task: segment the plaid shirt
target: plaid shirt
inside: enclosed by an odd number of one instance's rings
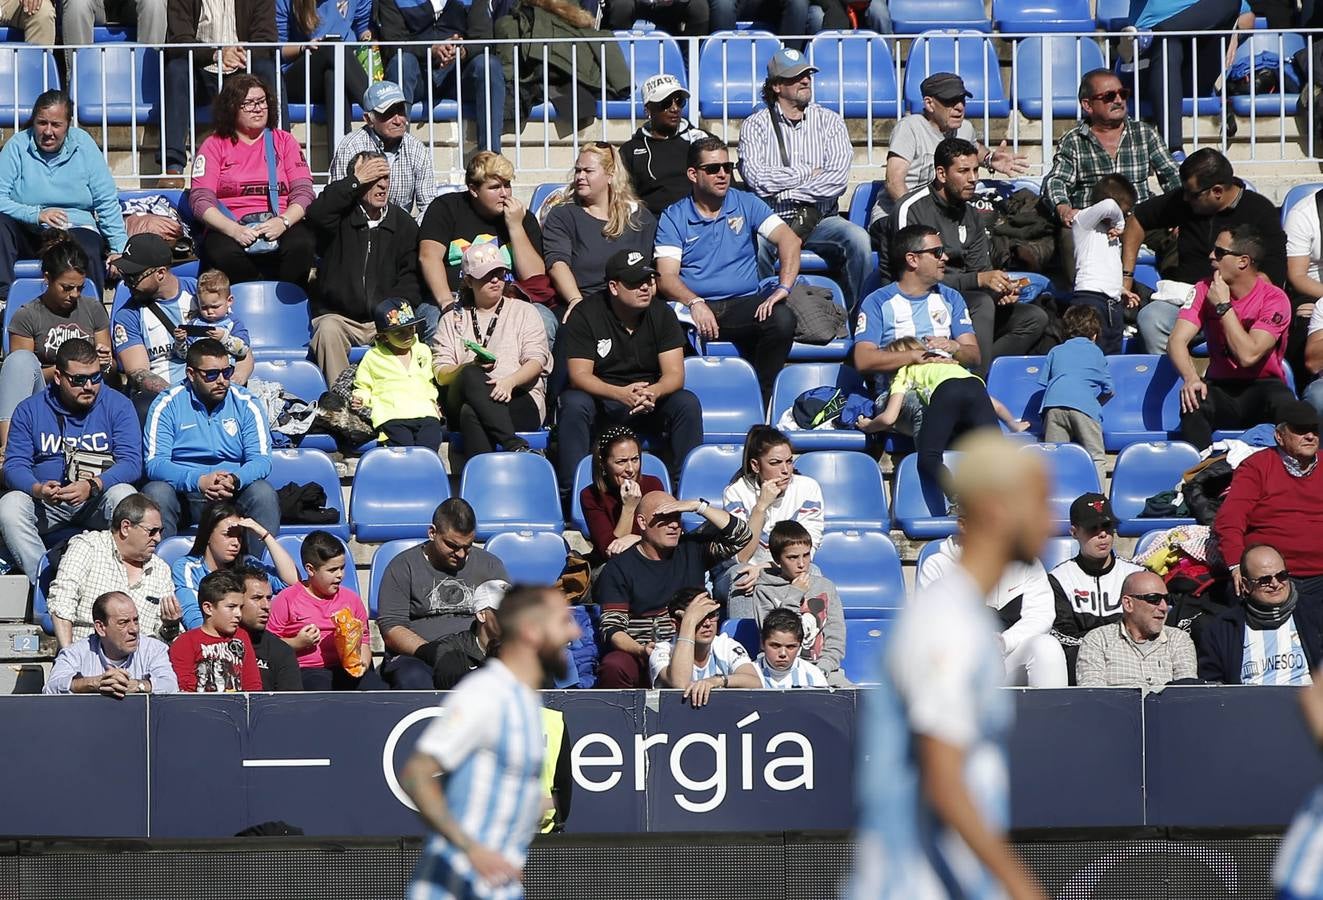
[[[1148,689],[1158,688],[1173,681],[1197,677],[1197,663],[1195,647],[1189,635],[1176,627],[1166,626],[1155,640],[1139,643],[1134,641],[1126,629],[1123,620],[1090,630],[1082,641],[1076,666],[1077,683],[1082,687],[1136,687]]]
[[[160,610],[161,600],[175,593],[171,567],[154,554],[143,568],[141,579],[130,585],[125,567],[109,529],[80,534],[70,540],[48,594],[48,612],[73,623],[72,640],[78,642],[92,633],[92,606],[97,597],[109,591],[122,591],[133,599],[138,612],[141,633],[160,637],[168,643],[178,634],[178,622],[168,629],[162,629]]]
[[[1181,188],[1179,168],[1155,128],[1147,123],[1127,118],[1114,162],[1093,133],[1087,121],[1082,121],[1063,137],[1053,159],[1052,167],[1044,182],[1044,193],[1053,207],[1065,202],[1077,210],[1090,206],[1090,194],[1095,183],[1106,174],[1121,174],[1136,187],[1139,203],[1153,195],[1148,183],[1150,172],[1155,173],[1164,192]]]
[[[390,178],[389,201],[420,220],[431,202],[438,194],[431,154],[423,144],[407,132],[395,150],[387,150],[373,129],[365,126],[345,137],[336,148],[330,168],[329,181],[342,180],[348,173],[349,163],[357,153],[368,151],[380,152],[386,156],[390,165]]]

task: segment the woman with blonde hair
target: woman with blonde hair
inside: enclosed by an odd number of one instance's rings
[[[603,297],[606,290],[605,267],[607,259],[621,250],[636,250],[651,261],[657,223],[652,213],[640,202],[616,149],[607,143],[595,142],[583,147],[572,170],[568,187],[552,199],[543,226],[544,256],[550,278],[558,293],[568,305],[561,319],[567,317],[579,301],[589,297]]]

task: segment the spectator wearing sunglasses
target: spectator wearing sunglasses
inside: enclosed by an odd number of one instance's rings
[[[181,524],[197,523],[207,502],[233,500],[240,514],[260,524],[262,534],[279,534],[279,505],[275,491],[265,480],[271,469],[271,447],[264,408],[243,388],[230,383],[235,369],[223,344],[208,337],[193,344],[187,354],[185,382],[162,393],[150,407],[145,434],[145,470],[149,482],[142,491],[159,505],[165,539],[177,533]],[[257,557],[264,547],[256,532],[249,531],[247,552]]]
[[[1323,610],[1314,604],[1300,603],[1300,595],[1281,554],[1269,544],[1256,544],[1246,548],[1240,559],[1241,595],[1237,602],[1206,626],[1199,635],[1199,677],[1213,683],[1298,686],[1312,684],[1310,672],[1323,657]]]
[[[1178,628],[1166,624],[1170,606],[1166,584],[1158,574],[1146,570],[1130,574],[1123,583],[1121,595],[1122,614],[1119,622],[1103,625],[1085,634],[1076,667],[1079,687],[1124,687],[1151,690],[1176,681],[1195,678],[1197,674],[1196,649],[1190,636]]]
[[[48,592],[48,606],[58,644],[63,648],[93,633],[95,600],[108,592],[121,592],[131,597],[138,612],[140,634],[156,636],[168,643],[179,634],[182,615],[175,593],[170,568],[155,552],[162,538],[161,514],[156,504],[144,494],[134,493],[120,502],[111,514],[109,530],[83,532],[71,539]]]
[[[629,174],[639,198],[654,216],[659,216],[669,206],[687,196],[691,188],[687,175],[688,148],[694,142],[711,136],[707,132],[695,127],[685,118],[684,111],[690,94],[673,74],[658,74],[646,80],[641,89],[648,118],[631,138],[619,148],[620,161]]]
[[[0,498],[0,536],[34,586],[45,549],[44,536],[71,526],[81,529],[104,529],[119,502],[136,492],[133,484],[141,475],[142,440],[137,418],[129,400],[115,390],[103,389],[103,372],[96,346],[82,337],[65,340],[56,353],[53,380],[48,389],[21,402],[14,413],[2,471],[9,492]],[[71,444],[78,449],[109,455],[106,464],[70,473],[64,447]]]

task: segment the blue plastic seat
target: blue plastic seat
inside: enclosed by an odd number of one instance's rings
[[[677,78],[681,86],[688,90],[687,68],[683,52],[674,38],[661,31],[616,30],[615,35],[620,41],[620,49],[631,77],[631,95],[629,99],[603,101],[596,90],[598,118],[629,120],[646,118],[647,114],[642,98],[642,85],[650,78],[659,74],[671,74]]]
[[[795,462],[797,471],[817,481],[822,490],[826,531],[889,531],[890,519],[883,476],[877,462],[866,453],[847,450],[822,450],[802,454]]]
[[[813,38],[808,45],[808,54],[819,71],[814,78],[814,101],[848,118],[900,117],[900,109],[895,64],[888,41],[867,31],[825,31]]]
[[[774,385],[770,408],[770,421],[774,426],[804,391],[825,386],[839,387],[849,392],[866,396],[870,394],[858,372],[847,365],[827,362],[790,364],[780,372]],[[803,452],[822,449],[863,450],[868,443],[868,435],[853,429],[832,428],[817,430],[794,429],[786,432],[795,450]]]
[[[1096,23],[1099,29],[1114,32],[1122,30],[1129,22],[1129,0],[1097,0],[1095,12]]]
[[[315,364],[308,360],[263,359],[255,362],[252,378],[256,379],[279,382],[287,392],[310,403],[315,403],[328,389],[323,373]]]
[[[377,619],[381,587],[385,572],[390,562],[399,554],[419,545],[420,540],[416,538],[390,540],[377,547],[372,558],[369,575],[369,593],[364,599],[369,611],[370,618]]]
[[[869,222],[869,216],[878,199],[885,190],[885,183],[882,179],[869,182],[862,182],[854,186],[848,208],[847,217],[850,222],[867,230]]]
[[[544,206],[549,198],[567,186],[560,183],[541,183],[535,187],[531,197],[528,209],[537,218],[541,219]]]
[[[461,478],[460,495],[472,505],[477,519],[477,538],[483,541],[502,531],[552,531],[559,534],[564,527],[555,474],[551,463],[544,457],[531,453],[494,452],[481,454],[468,460]]]
[[[53,621],[49,612],[47,597],[57,570],[49,565],[48,555],[43,554],[38,569],[38,574],[32,595],[32,624],[40,625],[46,634],[54,635]]]
[[[1011,109],[1002,85],[999,62],[991,40],[976,32],[964,31],[929,31],[915,39],[906,63],[904,95],[908,112],[923,112],[923,98],[919,86],[928,75],[938,72],[954,72],[961,76],[971,97],[966,104],[966,116],[972,119],[983,117],[1003,118],[1009,116]]]
[[[167,566],[172,566],[179,559],[189,554],[195,541],[194,537],[177,534],[160,542],[154,554],[165,562]]]
[[[316,483],[325,490],[327,497],[327,508],[336,510],[339,520],[334,524],[319,525],[299,524],[282,524],[281,534],[306,534],[315,530],[325,530],[347,540],[351,531],[345,513],[342,491],[338,474],[330,457],[320,450],[307,448],[273,450],[271,454],[272,466],[267,481],[276,490],[287,484],[303,484]]]
[[[1078,96],[1078,86],[1084,73],[1105,67],[1102,51],[1092,38],[1063,37],[1030,38],[1019,41],[1016,57],[1015,77],[1017,88],[1013,94],[1017,107],[1025,116],[1036,119],[1043,115],[1044,103],[1042,61],[1045,51],[1052,61],[1052,116],[1064,119],[1076,119],[1081,111]],[[1084,13],[1088,13],[1088,1],[1084,0]]]
[[[889,0],[888,7],[896,34],[917,34],[936,28],[954,28],[990,33],[993,25],[987,15],[983,0]]]
[[[1118,451],[1132,443],[1164,441],[1179,428],[1180,410],[1179,405],[1180,377],[1166,355],[1137,355],[1108,356],[1108,364],[1114,384],[1114,397],[1103,406],[1102,421],[1105,448],[1109,451]]]
[[[524,530],[505,532],[495,535],[485,545],[485,549],[501,559],[513,583],[541,584],[552,584],[558,579],[565,567],[567,552],[565,541],[559,534],[547,531],[537,532]]]
[[[738,357],[689,357],[684,360],[685,388],[697,395],[702,407],[704,442],[712,444],[742,442],[751,426],[763,422],[764,416],[760,390],[755,372],[749,363]]]
[[[354,473],[350,499],[349,518],[354,536],[360,541],[387,541],[406,538],[416,540],[426,537],[436,508],[450,496],[449,478],[437,453],[425,447],[396,448],[376,447],[363,454]]]
[[[912,539],[930,539],[946,537],[956,532],[955,517],[947,514],[949,504],[940,486],[919,477],[916,454],[910,454],[901,459],[895,474],[895,490],[892,511],[895,526],[901,529],[906,536]],[[949,450],[944,456],[945,464],[950,467],[958,456]]]
[[[338,535],[345,552],[345,572],[343,586],[348,588],[360,596],[366,606],[369,599],[362,594],[358,572],[352,552],[342,536]],[[301,549],[307,533],[282,533],[277,539],[278,543],[290,556],[300,572],[304,571],[301,559]],[[272,562],[269,552],[263,552],[262,561],[270,566]],[[289,530],[282,525],[282,532]]]
[[[19,43],[0,47],[0,127],[11,133],[24,125],[30,116],[34,101],[44,91],[61,86],[53,51],[35,46]]]
[[[721,624],[720,632],[734,639],[743,646],[750,656],[755,659],[761,651],[761,636],[757,621],[751,618],[744,618],[740,619],[728,619]]]
[[[847,531],[826,533],[813,560],[825,577],[835,584],[846,617],[874,617],[879,609],[899,609],[906,601],[905,583],[898,554],[890,539],[881,531]]]
[[[97,135],[100,125],[120,126],[151,121],[160,102],[162,64],[160,50],[143,45],[111,44],[107,46],[87,47],[75,50],[73,57],[73,98],[79,125]]]
[[[707,119],[746,118],[762,105],[761,86],[765,79],[767,62],[781,47],[780,39],[767,31],[717,31],[704,41],[700,50],[698,95],[700,116]]]
[[[311,333],[309,302],[303,290],[293,283],[260,281],[234,284],[232,290],[234,301],[233,313],[248,329],[252,342],[252,349],[255,359],[306,359]]]
[[[857,685],[871,685],[879,683],[881,658],[886,641],[893,623],[892,619],[880,618],[846,619],[846,650],[841,666],[849,680]]]
[[[1032,433],[1042,436],[1042,421],[1040,409],[1044,388],[1037,383],[1047,358],[1043,356],[1003,356],[994,359],[990,368],[987,383],[988,393],[1008,407],[1013,414],[1030,423]]]
[[[992,19],[997,30],[1006,34],[1042,34],[1058,32],[1092,32],[1094,28],[1094,19],[1089,0],[993,0]],[[1078,85],[1078,78],[1073,84]]]
[[[677,497],[688,500],[703,498],[716,505],[722,505],[722,498],[725,488],[739,473],[743,459],[743,445],[728,445],[706,444],[693,449],[686,458],[681,468]],[[685,514],[684,523],[686,530],[696,527],[703,521],[695,514]]]
[[[1296,54],[1306,49],[1306,41],[1303,35],[1289,32],[1266,32],[1260,33],[1256,31],[1239,43],[1232,65],[1258,57],[1266,53],[1276,56],[1279,60],[1278,76],[1284,82],[1287,75],[1297,77],[1292,61]],[[1291,89],[1290,85],[1284,83],[1278,92],[1237,95],[1230,97],[1231,110],[1237,115],[1247,117],[1252,116],[1270,118],[1281,116],[1294,116],[1298,110],[1299,88]]]
[[[1135,443],[1123,449],[1117,458],[1111,482],[1110,497],[1113,510],[1119,520],[1118,533],[1125,536],[1138,536],[1151,529],[1164,529],[1193,523],[1193,518],[1140,518],[1148,498],[1161,492],[1173,490],[1181,482],[1182,474],[1200,462],[1199,452],[1189,443],[1175,441],[1171,442]]]
[[[580,497],[581,491],[592,482],[592,456],[582,458],[577,468],[572,494],[571,523],[586,539],[590,536]],[[644,452],[641,459],[641,474],[651,475],[659,479],[669,492],[671,488],[669,474],[664,463],[657,457],[650,453]]]
[[[1323,182],[1309,182],[1292,186],[1288,191],[1281,204],[1282,213],[1281,220],[1284,226],[1289,211],[1298,203],[1307,198],[1313,199],[1312,195],[1323,186]]]
[[[1045,462],[1051,475],[1052,485],[1049,499],[1058,534],[1066,534],[1069,530],[1069,507],[1076,498],[1087,492],[1101,492],[1098,473],[1092,459],[1081,445],[1067,443],[1026,444],[1019,452],[1039,455]]]

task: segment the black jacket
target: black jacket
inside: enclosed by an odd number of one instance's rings
[[[359,184],[351,173],[343,179],[329,183],[308,209],[306,218],[317,234],[320,260],[314,293],[314,315],[336,313],[358,322],[371,323],[376,305],[386,297],[399,297],[416,304],[420,299],[418,272],[418,226],[408,214],[393,204],[387,206],[384,222],[369,230],[367,217],[358,201],[370,186]]]
[[[893,214],[877,222],[875,246],[879,253],[879,264],[884,283],[895,280],[899,273],[895,271],[889,259],[890,243],[896,232],[907,225],[922,224],[937,228],[948,256],[944,284],[962,293],[978,289],[978,273],[992,269],[988,237],[981,216],[972,204],[962,203],[958,207],[947,203],[932,184],[906,194],[896,205]]]
[[[440,639],[437,643],[437,651],[433,671],[434,687],[438,690],[451,690],[470,672],[483,666],[487,659],[487,654],[480,645],[477,638],[477,623],[475,622],[469,630],[449,635]]]
[[[264,630],[260,632],[248,631],[254,647],[264,691],[272,692],[299,691],[303,689],[301,672],[293,649],[277,636],[268,631]]]
[[[1244,647],[1244,631],[1247,619],[1243,602],[1223,613],[1195,635],[1200,638],[1198,645],[1198,675],[1202,680],[1229,685],[1240,684]],[[1323,658],[1323,612],[1301,599],[1297,604],[1292,615],[1309,668],[1313,670]]]
[[[687,161],[690,144],[710,136],[706,132],[692,126],[686,121],[682,120],[676,134],[666,139],[654,137],[645,123],[620,149],[619,153],[624,166],[630,175],[639,198],[654,215],[659,217],[665,208],[690,194],[692,186],[687,177]]]

